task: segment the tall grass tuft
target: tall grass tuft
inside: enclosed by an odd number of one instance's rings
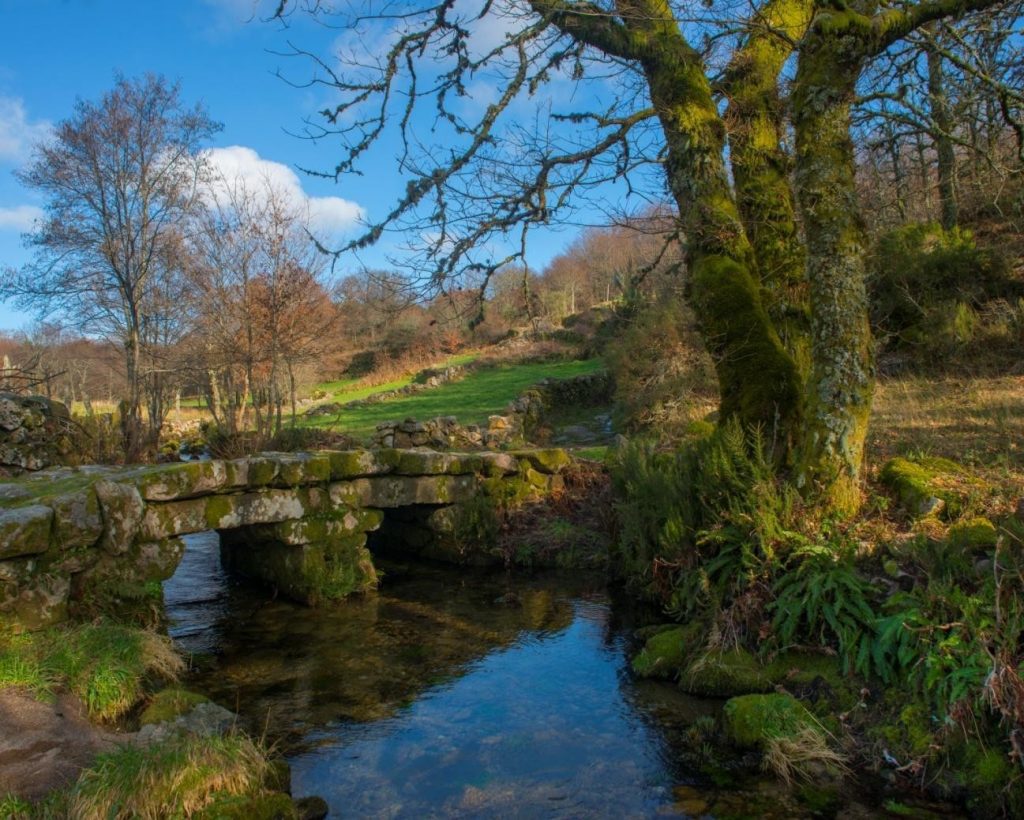
[[[231,734],[221,737],[174,736],[166,742],[150,746],[124,746],[100,756],[91,768],[83,772],[67,797],[68,816],[90,820],[153,819],[171,817],[191,817],[225,796],[259,795],[263,791],[271,773],[271,765],[264,752],[256,743],[241,735]]]
[[[184,662],[175,650],[169,638],[151,631],[100,621],[92,623],[60,627],[12,639],[0,647],[0,687],[19,686],[40,695],[52,693],[56,688],[65,687],[81,699],[94,719],[109,721],[123,716],[142,698],[144,680],[149,676],[174,681],[184,670]]]

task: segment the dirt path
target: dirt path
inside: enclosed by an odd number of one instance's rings
[[[10,793],[33,801],[51,790],[74,782],[80,770],[91,763],[95,755],[128,737],[103,730],[89,722],[76,698],[64,693],[51,702],[37,700],[30,694],[14,689],[0,690],[0,796]]]

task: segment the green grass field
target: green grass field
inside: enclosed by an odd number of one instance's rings
[[[455,416],[461,424],[484,423],[489,415],[500,413],[509,402],[529,387],[547,377],[568,378],[600,370],[603,362],[598,359],[579,361],[502,365],[479,370],[462,380],[418,393],[362,407],[343,410],[338,416],[301,417],[299,426],[328,428],[360,438],[370,435],[378,424],[385,421],[412,418],[420,420],[443,416]],[[349,401],[406,384],[409,379],[392,385],[378,385],[371,389],[335,393],[334,401]]]

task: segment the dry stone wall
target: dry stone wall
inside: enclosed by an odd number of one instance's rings
[[[376,586],[377,578],[366,544],[367,534],[379,528],[388,511],[403,508],[417,511],[431,536],[430,555],[450,561],[484,563],[497,558],[479,538],[469,537],[459,523],[480,518],[474,507],[545,496],[561,488],[561,473],[571,458],[562,450],[462,453],[388,448],[291,454],[268,453],[235,460],[216,460],[132,468],[85,467],[52,469],[0,484],[0,628],[33,629],[62,621],[73,608],[109,598],[134,598],[173,574],[184,550],[183,535],[208,530],[221,532],[224,564],[236,572],[270,583],[292,598],[313,605]]]
[[[64,405],[41,396],[27,396],[6,392],[0,392],[0,475],[17,475],[27,471],[36,471],[61,462],[73,448],[70,436],[71,425],[68,411]]]

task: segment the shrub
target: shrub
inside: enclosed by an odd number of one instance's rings
[[[1024,284],[1014,278],[1008,260],[995,250],[977,247],[970,231],[958,229],[946,231],[936,224],[925,223],[902,226],[879,237],[868,258],[872,323],[879,333],[889,337],[898,346],[917,350],[927,356],[944,355],[987,337],[985,326],[991,313],[989,305],[997,302],[1012,305],[1024,294]]]
[[[677,299],[667,299],[656,304],[635,306],[625,309],[619,323],[622,329],[616,343],[605,348],[605,354],[615,385],[616,414],[619,428],[631,431],[646,430],[663,439],[668,439],[681,432],[689,422],[706,414],[713,404],[716,381],[710,358],[698,336],[689,310]]]
[[[746,433],[734,422],[689,440],[675,451],[660,451],[647,442],[629,443],[619,450],[611,468],[618,524],[618,546],[621,569],[629,580],[648,587],[678,618],[690,615],[701,606],[721,607],[763,577],[774,557],[800,540],[788,527],[795,518],[798,501],[795,491],[778,482],[762,436],[758,432]]]

